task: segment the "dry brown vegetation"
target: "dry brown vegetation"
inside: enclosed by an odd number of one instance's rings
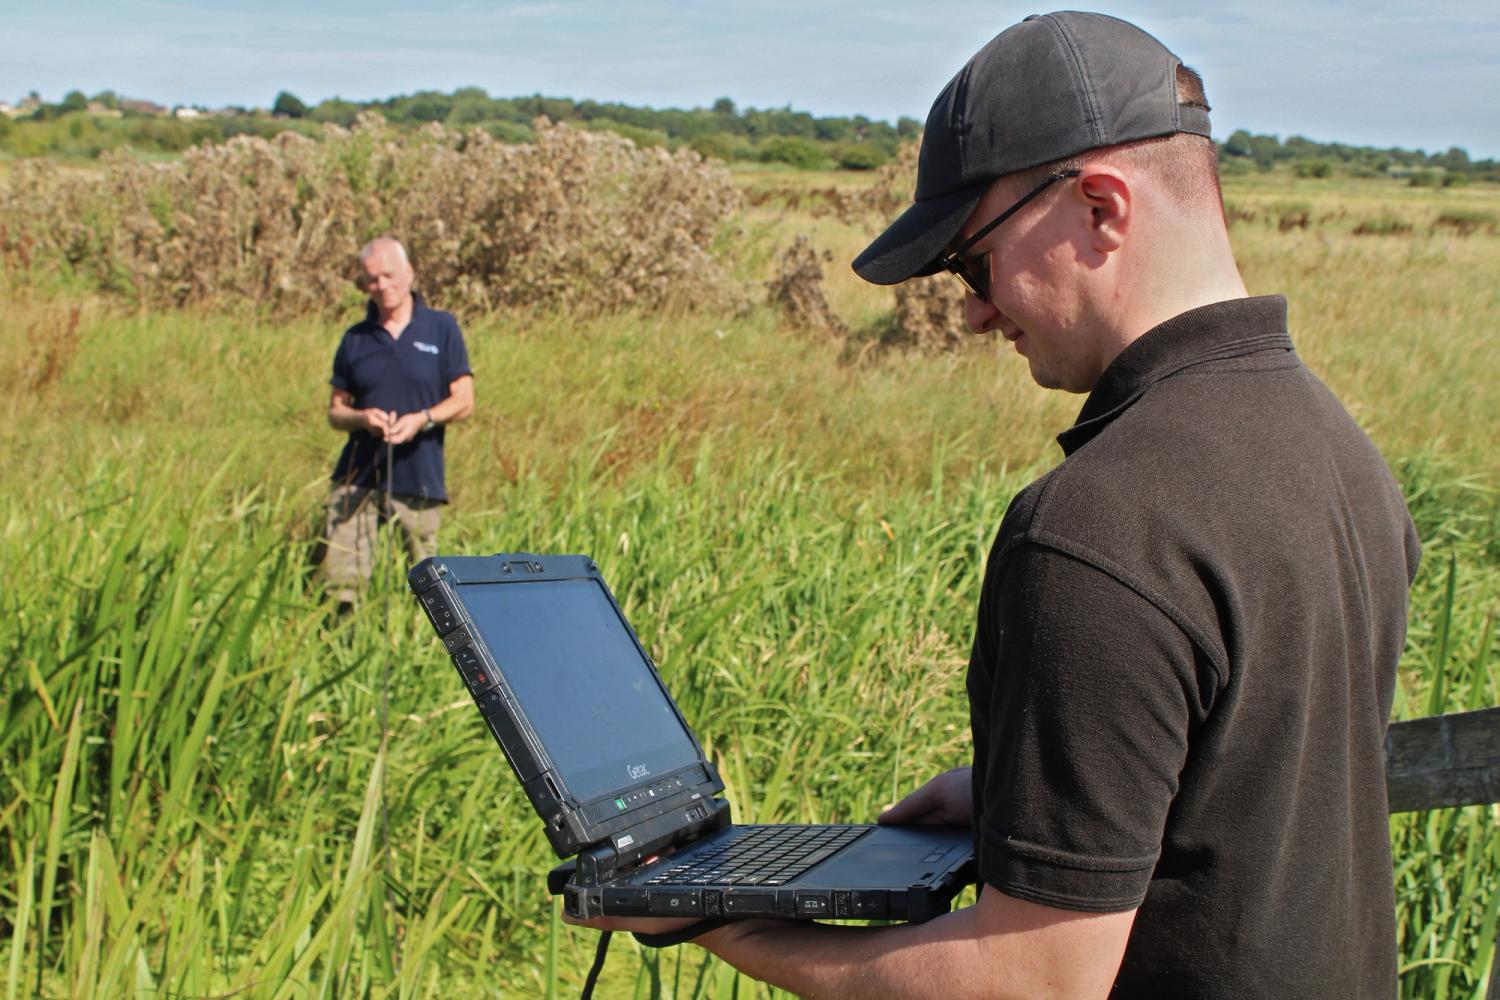
[[[832,253],[826,249],[819,254],[806,235],[800,234],[777,258],[775,276],[766,284],[770,302],[779,308],[788,323],[795,328],[846,338],[849,333],[848,327],[830,308],[822,290],[824,263],[832,260]]]
[[[0,194],[0,260],[14,268],[63,266],[100,288],[122,293],[145,307],[250,302],[282,315],[324,312],[347,303],[352,248],[382,233],[400,233],[419,265],[421,285],[431,298],[449,308],[479,309],[560,304],[585,309],[635,304],[657,307],[701,300],[724,288],[723,271],[708,249],[721,225],[740,200],[727,171],[686,150],[643,149],[612,133],[580,131],[539,120],[534,144],[505,145],[480,132],[464,135],[437,126],[400,138],[372,115],[348,131],[331,127],[320,142],[287,132],[271,140],[247,137],[191,150],[175,163],[146,163],[124,155],[107,155],[98,171],[76,172],[47,161],[17,162]]]

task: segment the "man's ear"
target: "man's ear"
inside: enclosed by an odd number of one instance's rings
[[[1128,237],[1133,219],[1133,192],[1127,178],[1115,168],[1101,164],[1086,167],[1073,186],[1077,196],[1085,202],[1090,211],[1089,236],[1092,248],[1101,253],[1111,253],[1121,248]]]

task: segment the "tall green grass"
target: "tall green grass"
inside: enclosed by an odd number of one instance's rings
[[[5,662],[0,848],[10,862],[0,896],[10,947],[6,995],[435,996],[574,992],[589,961],[592,936],[559,931],[540,876],[553,861],[532,814],[389,559],[366,602],[348,620],[334,618],[307,581],[297,502],[217,502],[214,482],[183,496],[169,463],[158,469],[94,468],[84,494],[41,507],[4,502],[0,549],[15,582],[3,596]],[[736,814],[770,820],[861,820],[929,774],[963,760],[968,740],[961,677],[978,575],[995,524],[1025,472],[944,477],[880,506],[851,503],[842,484],[766,450],[721,465],[708,438],[687,461],[666,453],[617,484],[601,473],[607,435],[558,483],[520,479],[491,516],[459,519],[464,550],[584,551],[595,555],[727,781]],[[1393,819],[1406,997],[1475,996],[1490,959],[1500,875],[1492,808],[1468,808]],[[1492,630],[1500,568],[1480,537],[1473,499],[1448,496],[1418,510],[1429,545],[1402,681],[1403,714],[1456,710],[1500,700]],[[627,944],[608,967],[609,995],[726,995],[734,975],[673,953],[633,958]],[[1419,499],[1446,486],[1408,478],[1407,491]],[[382,749],[382,700],[389,698],[389,740]]]

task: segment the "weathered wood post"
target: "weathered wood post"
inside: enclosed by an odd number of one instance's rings
[[[1391,813],[1500,802],[1500,707],[1399,722],[1389,725],[1385,744],[1389,808]],[[1497,939],[1489,977],[1488,1000],[1500,1000],[1500,939]]]

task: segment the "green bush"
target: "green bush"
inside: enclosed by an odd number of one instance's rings
[[[1327,178],[1332,176],[1333,170],[1332,165],[1326,160],[1318,159],[1298,160],[1294,166],[1295,177],[1304,178]]]
[[[734,144],[730,138],[722,133],[708,133],[696,137],[689,143],[689,147],[706,159],[715,159],[728,162],[734,158],[735,150]]]
[[[837,159],[840,167],[852,170],[874,170],[889,163],[889,157],[883,150],[871,143],[855,143],[842,146],[838,152]]]
[[[795,137],[785,136],[774,136],[760,143],[758,149],[759,159],[763,162],[780,162],[802,169],[820,169],[827,165],[828,159],[823,150],[811,141]]]

